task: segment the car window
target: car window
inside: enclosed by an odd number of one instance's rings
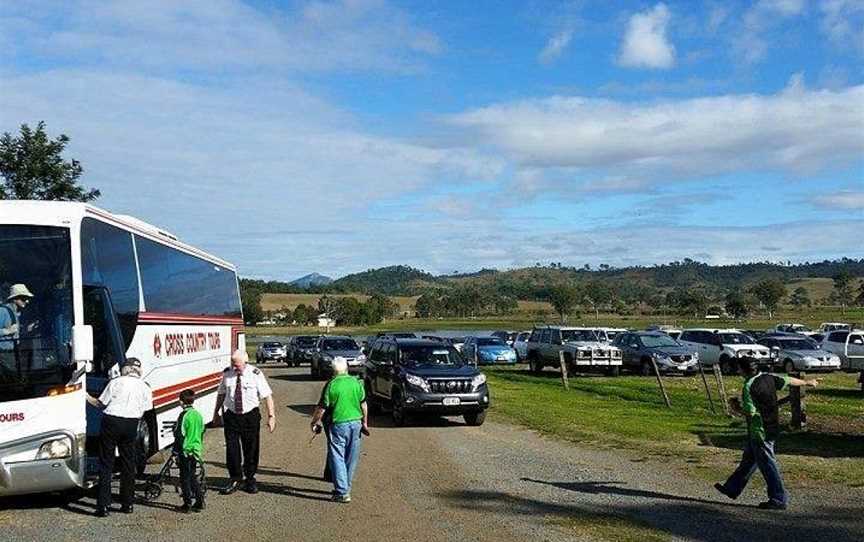
[[[550,330],[548,329],[549,328],[541,330],[539,341],[539,342],[546,343],[550,342],[549,341],[550,335]]]
[[[833,342],[838,342],[842,343],[846,342],[846,339],[849,333],[844,331],[838,332],[833,332],[829,334],[828,341]]]
[[[852,335],[849,340],[850,344],[854,344],[859,345],[864,344],[864,335]]]
[[[696,339],[694,332],[686,331],[685,331],[679,336],[680,340],[692,342],[698,342]]]
[[[557,329],[552,329],[550,335],[550,342],[555,343],[557,343],[556,344],[561,342],[561,331]]]

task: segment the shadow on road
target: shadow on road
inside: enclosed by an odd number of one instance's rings
[[[627,488],[622,482],[608,481],[570,482],[557,482],[532,479],[522,477],[522,481],[547,485],[566,490],[576,492],[597,495],[601,494],[634,497],[639,497],[675,501],[681,501],[714,505],[730,506],[729,502],[721,502],[675,495],[645,490]]]
[[[292,382],[320,382],[323,386],[326,381],[312,376],[308,373],[301,374],[288,374],[272,375],[267,377],[276,380],[280,380]]]
[[[830,540],[834,542],[852,542],[864,539],[864,524],[860,521],[861,509],[845,508],[840,507],[815,511],[801,510],[779,513],[738,506],[719,506],[715,503],[677,497],[670,503],[665,497],[643,505],[616,503],[595,504],[574,502],[551,502],[492,491],[462,490],[442,493],[437,496],[452,507],[493,515],[544,522],[548,520],[565,524],[583,525],[589,528],[595,523],[652,528],[674,537],[698,540],[727,541],[770,541],[790,539],[805,540]]]

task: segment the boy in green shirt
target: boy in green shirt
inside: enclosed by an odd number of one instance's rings
[[[180,471],[183,504],[178,510],[184,513],[188,513],[192,511],[199,512],[205,508],[204,496],[196,471],[197,465],[203,462],[203,435],[205,430],[202,415],[193,406],[195,395],[194,390],[188,389],[183,391],[178,395],[183,409],[174,428],[174,450],[176,454]]]

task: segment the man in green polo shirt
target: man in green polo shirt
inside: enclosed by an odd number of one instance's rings
[[[745,380],[740,405],[733,402],[732,407],[746,418],[748,436],[741,461],[738,467],[725,483],[714,484],[717,490],[731,499],[737,499],[758,467],[766,482],[769,500],[758,505],[762,509],[785,510],[788,504],[788,494],[785,489],[779,466],[774,449],[776,440],[779,435],[779,413],[777,392],[786,389],[790,386],[818,386],[818,379],[803,380],[785,375],[776,375],[762,372],[750,359],[742,359],[738,365]]]
[[[332,420],[329,425],[328,460],[334,483],[334,502],[347,503],[351,501],[350,493],[353,478],[360,455],[360,442],[361,434],[368,434],[368,412],[364,388],[359,380],[347,374],[347,362],[338,358],[332,365],[335,376],[327,384],[322,394],[321,401],[314,412],[311,424],[312,433],[320,433],[323,415],[327,412]]]

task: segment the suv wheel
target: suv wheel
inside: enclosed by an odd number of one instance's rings
[[[797,370],[792,360],[788,359],[786,360],[785,361],[784,366],[786,373],[790,375],[797,372]]]
[[[539,374],[543,369],[543,365],[540,363],[536,354],[532,354],[529,360],[529,368],[531,372],[535,374]]]
[[[486,411],[484,409],[483,411],[463,414],[464,419],[467,425],[472,426],[480,426],[484,423],[486,415]]]
[[[394,390],[392,396],[392,416],[394,424],[398,427],[401,427],[407,425],[409,416],[405,409],[400,390]]]

